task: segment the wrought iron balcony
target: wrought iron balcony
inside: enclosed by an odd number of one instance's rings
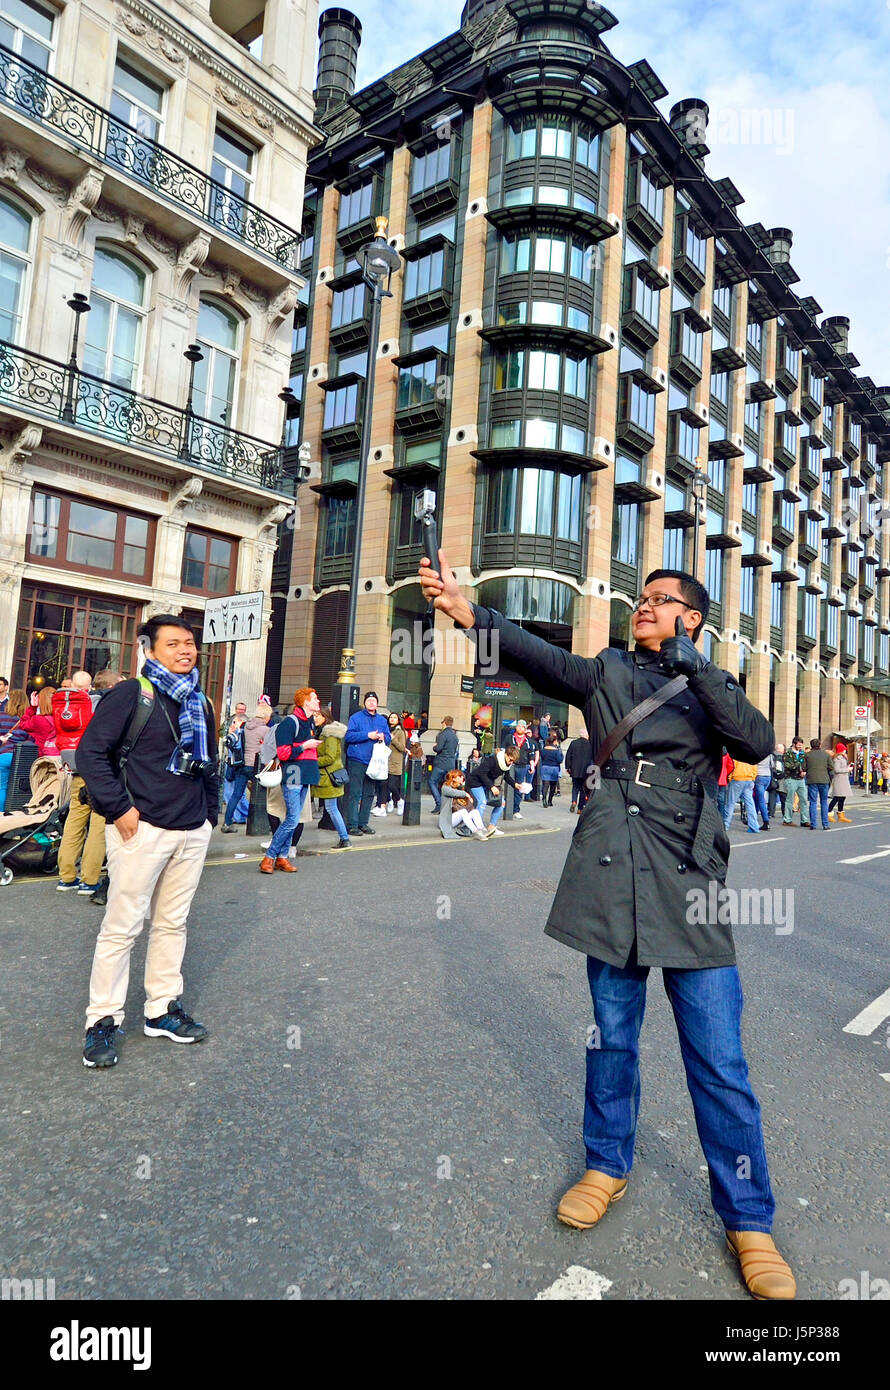
[[[288,270],[298,270],[301,235],[232,192],[181,157],[146,136],[62,82],[0,45],[0,103],[41,124],[65,142],[85,151],[151,189],[157,195]]]
[[[284,467],[282,448],[198,416],[190,409],[167,404],[12,344],[0,340],[0,406],[10,406],[29,415],[54,420],[140,450],[160,454],[192,467],[237,482],[293,497],[294,479]]]

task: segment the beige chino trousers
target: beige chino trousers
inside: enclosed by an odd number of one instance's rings
[[[81,857],[81,882],[95,886],[101,878],[106,849],[105,819],[79,800],[79,793],[84,784],[83,779],[75,774],[71,784],[71,797],[58,855],[59,878],[65,882],[73,882],[77,877],[77,859]]]
[[[209,820],[194,830],[165,830],[140,819],[136,834],[125,842],[113,822],[105,827],[109,881],[107,907],[96,944],[90,982],[90,999],[86,1014],[87,1029],[104,1016],[112,1015],[118,1025],[122,1024],[129,979],[130,954],[147,915],[151,920],[144,975],[146,1019],[165,1015],[169,1002],[180,997],[183,989],[181,968],[186,946],[188,912],[202,873],[212,829]]]

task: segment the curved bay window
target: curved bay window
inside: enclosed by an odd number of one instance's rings
[[[339,496],[331,495],[324,498],[324,513],[319,522],[320,543],[318,547],[317,582],[323,584],[349,581],[351,574],[355,534],[356,500],[354,491]]]
[[[481,560],[482,568],[497,568],[507,565],[541,565],[579,576],[582,570],[582,509],[584,490],[582,475],[537,467],[493,467],[486,473]]]
[[[532,275],[532,289],[536,289],[535,276],[567,276],[586,285],[594,285],[596,259],[596,243],[587,239],[554,231],[537,230],[524,233],[502,236],[499,269],[499,276]]]
[[[582,456],[587,452],[590,405],[589,391],[590,381],[589,359],[586,355],[556,352],[530,344],[496,351],[493,360],[490,447],[550,449]]]
[[[503,190],[503,207],[535,203],[547,203],[574,207],[596,214],[599,189],[600,140],[597,132],[584,121],[551,114],[529,114],[507,124],[505,134],[505,166]]]

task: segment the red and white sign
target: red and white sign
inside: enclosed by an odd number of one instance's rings
[[[854,717],[857,719],[865,720],[867,716],[867,710],[866,706],[857,706],[854,711]]]

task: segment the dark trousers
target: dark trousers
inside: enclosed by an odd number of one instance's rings
[[[363,828],[368,825],[371,809],[377,790],[377,782],[367,777],[367,765],[359,760],[348,757],[347,766],[349,781],[345,797],[346,803],[344,817],[348,831],[352,832],[359,827]]]
[[[388,789],[388,797],[396,805],[399,800],[403,799],[403,773],[398,773],[394,774],[390,772],[387,783]]]
[[[771,821],[774,816],[777,799],[780,804],[782,817],[785,817],[786,795],[785,791],[774,786],[770,789],[768,797],[768,817]]]
[[[579,812],[584,806],[589,798],[589,793],[586,776],[579,778],[572,776],[572,802],[576,804]]]

